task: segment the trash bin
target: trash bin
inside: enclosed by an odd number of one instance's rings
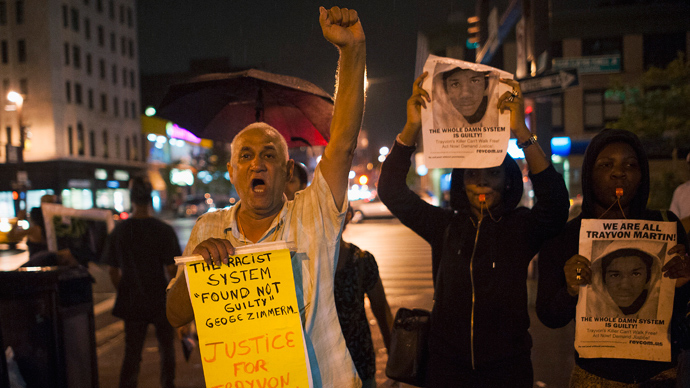
[[[85,388],[98,387],[98,376],[92,292],[92,278],[87,270],[82,267],[65,268],[61,267],[32,267],[6,272],[0,272],[0,336],[3,352],[9,345],[13,348],[15,360],[28,387]]]
[[[7,360],[5,356],[5,346],[3,346],[2,332],[0,329],[0,387],[9,387],[9,374]],[[2,315],[0,315],[0,323],[1,321]]]

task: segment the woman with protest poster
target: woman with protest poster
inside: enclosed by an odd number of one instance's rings
[[[612,316],[633,317],[640,314],[652,315],[651,301],[656,298],[656,288],[651,286],[661,275],[673,279],[690,275],[685,252],[687,241],[682,225],[672,213],[646,209],[649,192],[649,168],[646,154],[638,137],[629,131],[608,129],[601,132],[593,138],[585,153],[582,169],[582,189],[583,193],[582,214],[570,221],[559,236],[545,244],[539,255],[539,275],[537,303],[537,316],[547,326],[553,328],[563,327],[575,318],[580,286],[591,284],[593,289],[598,288],[614,306]],[[674,386],[676,379],[676,362],[682,343],[680,332],[683,326],[690,292],[690,285],[686,285],[688,278],[676,281],[672,320],[670,324],[672,362],[666,362],[635,359],[615,358],[583,358],[575,351],[576,364],[571,375],[570,387],[638,387],[640,383],[661,384],[649,386]],[[625,251],[615,240],[599,255],[595,255],[593,265],[587,257],[579,255],[581,223],[587,219],[675,221],[677,225],[677,244],[667,251],[672,258],[659,270],[660,251],[667,252],[664,247],[629,249]],[[627,284],[627,292],[616,288],[616,278],[625,276],[638,279]],[[640,283],[634,287],[630,285],[635,282]]]
[[[406,186],[406,178],[421,125],[421,107],[426,108],[431,96],[422,87],[427,72],[415,81],[412,95],[407,102],[407,122],[382,166],[378,187],[380,198],[399,220],[427,241],[432,246],[432,266],[436,292],[428,343],[429,357],[426,373],[428,387],[533,387],[533,375],[530,354],[531,343],[526,288],[527,267],[545,239],[555,236],[566,222],[568,210],[567,191],[561,175],[556,172],[525,125],[523,100],[518,81],[500,80],[514,89],[500,96],[497,106],[489,106],[493,110],[510,110],[510,129],[523,147],[537,201],[533,208],[518,207],[523,191],[523,176],[516,162],[508,155],[500,166],[478,169],[454,169],[452,175],[450,209],[440,208],[427,203]]]

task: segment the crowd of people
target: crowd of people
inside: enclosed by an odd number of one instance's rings
[[[431,94],[423,88],[427,72],[415,79],[407,107],[407,121],[382,165],[378,188],[380,199],[402,223],[429,243],[435,292],[428,343],[427,387],[533,387],[527,281],[529,263],[538,256],[538,286],[536,309],[540,322],[553,329],[574,321],[582,287],[589,285],[600,295],[587,304],[594,315],[649,319],[656,317],[661,277],[676,279],[669,336],[671,361],[650,361],[625,358],[584,358],[576,351],[570,387],[672,387],[682,383],[690,341],[688,315],[690,269],[686,252],[688,236],[681,220],[690,218],[689,184],[676,190],[670,212],[647,209],[650,186],[649,166],[644,147],[635,134],[625,130],[603,130],[593,138],[585,153],[582,169],[582,214],[568,222],[569,198],[566,184],[525,124],[523,96],[518,82],[464,69],[450,69],[438,74],[431,84],[445,92],[448,105],[469,123],[477,126],[487,113],[510,112],[510,129],[524,153],[536,203],[530,208],[520,206],[525,178],[516,161],[508,155],[498,167],[453,169],[448,205],[436,207],[421,198],[405,183],[422,126],[422,112],[431,101]],[[375,352],[363,299],[367,296],[387,349],[390,345],[393,320],[374,255],[342,239],[342,233],[353,214],[347,200],[348,177],[364,109],[365,36],[357,11],[342,8],[321,9],[319,19],[324,37],[339,49],[337,88],[329,141],[310,181],[307,167],[290,159],[285,138],[270,125],[258,122],[245,128],[233,139],[227,168],[240,200],[235,206],[203,215],[196,221],[183,253],[171,227],[153,217],[151,210],[151,186],[144,178],[134,177],[130,186],[133,217],[117,225],[109,237],[103,256],[118,294],[113,313],[125,321],[126,347],[119,386],[136,387],[144,338],[149,324],[155,324],[161,358],[161,386],[174,387],[174,328],[184,327],[195,319],[184,270],[174,267],[173,256],[201,255],[208,265],[226,263],[237,247],[271,241],[291,241],[297,245],[292,264],[311,382],[314,387],[376,387]],[[580,253],[581,225],[587,219],[675,221],[677,239],[665,253],[670,259],[660,260],[659,246],[630,248],[622,241],[613,241],[596,257],[585,257]],[[40,211],[31,213],[33,227],[27,231],[32,254],[46,249]],[[494,101],[486,97],[500,82],[513,88]]]

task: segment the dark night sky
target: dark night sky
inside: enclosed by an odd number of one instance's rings
[[[272,72],[299,77],[315,83],[332,95],[337,61],[337,50],[323,38],[318,21],[318,7],[336,5],[357,9],[367,37],[367,62],[370,85],[368,92],[364,124],[374,149],[391,143],[405,122],[405,106],[414,78],[418,26],[432,24],[437,20],[444,24],[449,13],[458,9],[460,4],[473,9],[474,0],[425,0],[347,1],[337,5],[308,0],[289,1],[273,0],[248,1],[226,0],[138,0],[137,4],[139,37],[140,70],[143,75],[187,71],[190,59],[229,57],[232,66],[253,67]]]

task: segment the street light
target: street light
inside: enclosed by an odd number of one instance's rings
[[[23,103],[24,99],[21,94],[14,91],[10,91],[7,95],[7,100],[15,104],[17,114],[19,127],[20,143],[18,155],[18,163],[21,164],[23,163],[23,152],[25,145],[25,130],[22,118],[22,113]]]
[[[21,204],[25,202],[26,192],[28,180],[26,171],[24,169],[24,159],[23,154],[25,146],[25,128],[22,116],[22,112],[24,99],[21,94],[11,90],[7,95],[7,101],[14,103],[18,121],[19,129],[19,146],[16,153],[17,157],[17,177],[15,182],[13,182],[13,189],[20,192],[15,201],[15,214],[17,214],[22,208]],[[11,147],[8,143],[7,155],[9,156]]]
[[[7,96],[7,98],[9,101],[14,103],[20,106],[23,104],[23,97],[19,93],[12,91],[10,91]]]

